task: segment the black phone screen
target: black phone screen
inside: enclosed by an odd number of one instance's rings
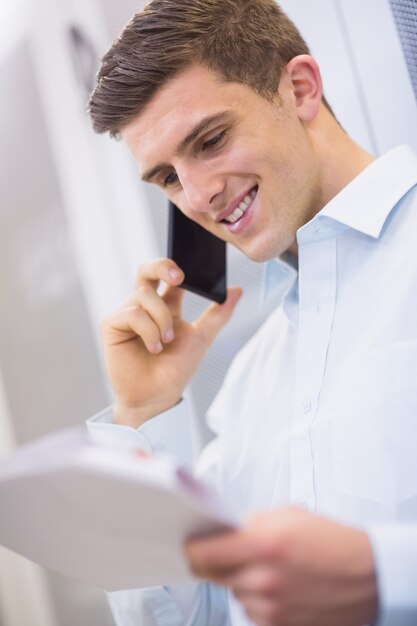
[[[226,298],[226,243],[221,240],[185,216],[175,205],[170,202],[169,207],[168,257],[174,260],[183,271],[185,275],[185,279],[181,286],[192,292],[223,304]]]

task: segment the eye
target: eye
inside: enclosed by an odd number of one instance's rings
[[[215,146],[220,143],[223,138],[224,138],[226,134],[225,130],[220,133],[212,138],[208,140],[203,143],[202,148],[203,151],[208,148]]]
[[[171,185],[178,181],[178,177],[175,171],[173,171],[164,178],[162,183],[164,188]]]

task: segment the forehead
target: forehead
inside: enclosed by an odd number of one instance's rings
[[[180,141],[182,137],[205,117],[217,114],[225,110],[240,111],[244,108],[250,95],[257,96],[250,88],[236,83],[227,83],[217,74],[201,66],[192,66],[161,87],[142,112],[122,130],[122,137],[142,167],[152,158],[163,158],[163,153],[173,149],[175,142]]]

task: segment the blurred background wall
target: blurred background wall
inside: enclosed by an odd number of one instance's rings
[[[133,13],[142,8],[141,0],[1,0],[0,15],[0,454],[7,454],[16,445],[56,429],[82,423],[85,419],[111,402],[111,394],[103,371],[97,322],[118,306],[130,291],[137,266],[145,260],[165,254],[166,204],[159,192],[140,184],[135,163],[121,144],[93,134],[84,107],[102,55]],[[404,142],[417,149],[417,10],[415,0],[284,0],[280,3],[300,28],[322,68],[326,95],[342,125],[362,145],[376,155]],[[105,626],[113,624],[103,592],[46,571],[5,550],[0,550],[0,626]],[[229,250],[229,282],[241,284],[246,291],[239,314],[211,348],[188,394],[195,413],[194,430],[196,449],[210,438],[203,416],[222,379],[232,357],[274,305],[274,297],[263,311],[259,305],[263,267],[245,259],[237,251]],[[196,317],[206,304],[196,296],[186,295],[186,317]]]

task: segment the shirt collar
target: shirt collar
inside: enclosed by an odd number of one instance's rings
[[[409,146],[400,146],[383,155],[373,162],[331,200],[313,219],[324,217],[330,218],[342,224],[375,238],[379,237],[385,222],[392,210],[403,196],[417,183],[417,157]]]
[[[292,255],[285,253],[279,258],[273,259],[264,264],[262,286],[260,297],[260,301],[261,311],[274,307],[277,303],[281,301],[294,283],[297,276],[297,263],[298,259]]]
[[[407,146],[399,146],[374,161],[332,199],[314,218],[297,232],[299,244],[304,237],[309,240],[312,231],[317,236],[317,222],[327,222],[327,229],[322,223],[321,236],[335,235],[349,227],[375,238],[379,237],[385,222],[392,210],[403,196],[417,183],[417,155]],[[296,264],[284,254],[281,258],[272,260],[265,264],[261,297],[262,308],[283,297],[294,282],[297,274]]]

